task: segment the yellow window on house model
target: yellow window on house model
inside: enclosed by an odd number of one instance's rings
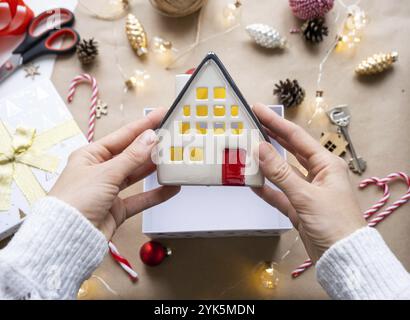
[[[180,132],[181,134],[185,134],[189,133],[190,127],[190,122],[181,122],[180,125]]]
[[[205,135],[207,132],[207,123],[205,122],[200,122],[196,123],[197,134],[198,133],[199,134]]]
[[[208,106],[206,105],[200,105],[196,106],[196,115],[200,117],[204,117],[208,115]]]
[[[203,161],[204,156],[203,154],[203,150],[202,148],[194,147],[195,148],[191,148],[190,153],[190,160],[193,161]]]
[[[170,157],[171,161],[182,161],[183,159],[183,147],[171,147],[170,150]]]
[[[208,98],[208,88],[206,87],[200,87],[196,88],[196,99],[199,100],[207,100]]]
[[[214,99],[225,99],[226,97],[226,91],[225,87],[215,87],[214,90]]]
[[[190,106],[188,105],[184,105],[183,108],[183,115],[188,117],[188,115],[189,117],[191,113],[190,110]]]
[[[225,106],[223,105],[215,105],[214,108],[214,116],[225,116]]]
[[[236,117],[238,116],[239,112],[239,106],[237,105],[232,105],[231,108],[231,116]]]
[[[233,122],[231,125],[232,134],[237,135],[241,134],[243,129],[243,123],[241,122]]]
[[[224,134],[225,130],[225,123],[223,122],[215,122],[214,125],[214,134]]]

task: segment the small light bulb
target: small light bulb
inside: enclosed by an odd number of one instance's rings
[[[241,2],[238,0],[234,2],[236,3],[230,3],[226,5],[223,9],[223,15],[226,26],[231,26],[238,22],[239,19],[241,14]]]
[[[348,15],[342,29],[336,48],[337,51],[342,51],[346,49],[351,49],[355,48],[357,44],[361,42],[362,30],[367,23],[366,13],[357,6],[352,6],[348,8]]]
[[[161,64],[161,65],[166,66],[174,62],[175,58],[175,54],[178,50],[174,48],[172,42],[164,39],[160,37],[157,36],[153,38],[152,45],[152,49],[155,55],[156,60]]]
[[[161,53],[159,54],[165,53],[171,50],[172,50],[172,42],[171,42],[160,37],[157,37],[157,36],[153,38],[153,51],[156,53]]]
[[[277,269],[277,264],[273,262],[269,261],[267,261],[260,264],[260,267],[258,272],[259,274],[258,278],[260,283],[263,288],[270,289],[275,289],[277,286],[279,282],[279,273]]]
[[[319,90],[316,92],[315,102],[313,108],[313,114],[309,121],[308,120],[308,125],[310,126],[315,118],[319,116],[324,114],[327,109],[327,105],[324,101],[323,95],[323,91]]]
[[[144,87],[146,83],[146,79],[147,81],[150,77],[150,75],[144,70],[135,70],[133,75],[125,81],[125,83],[128,89],[134,89],[132,88],[140,89]]]
[[[87,280],[85,280],[81,286],[77,294],[77,299],[80,299],[85,297],[86,296],[87,296],[89,288],[89,281]]]

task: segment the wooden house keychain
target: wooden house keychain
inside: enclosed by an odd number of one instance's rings
[[[321,145],[334,154],[338,156],[342,156],[346,151],[346,148],[348,144],[341,133],[335,132],[323,132],[321,135],[320,141]]]

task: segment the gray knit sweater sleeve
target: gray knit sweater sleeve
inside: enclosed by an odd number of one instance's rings
[[[322,286],[331,298],[338,299],[410,299],[410,276],[388,247],[376,229],[367,227],[358,230],[348,237],[338,242],[328,249],[318,262],[316,266],[317,279]]]
[[[107,241],[102,233],[95,228],[92,224],[75,209],[61,201],[51,197],[46,197],[38,202],[34,207],[32,212],[27,218],[6,248],[0,251],[0,299],[75,299],[79,288],[83,281],[89,277],[94,270],[101,262],[107,251]]]

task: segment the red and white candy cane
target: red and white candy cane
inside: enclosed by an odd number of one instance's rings
[[[359,186],[360,188],[364,188],[370,184],[375,184],[380,187],[383,188],[383,197],[376,203],[371,207],[364,212],[363,216],[366,220],[375,213],[380,210],[380,208],[384,206],[388,200],[390,196],[389,189],[389,187],[387,183],[376,177],[372,177],[362,181]]]
[[[385,179],[387,179],[386,184],[396,179],[403,179],[407,184],[408,188],[406,192],[406,194],[389,206],[383,211],[377,214],[378,215],[367,224],[372,227],[376,225],[382,221],[391,214],[397,209],[401,206],[409,201],[410,197],[410,179],[408,175],[402,172],[398,172],[390,175]]]
[[[294,278],[298,277],[301,274],[313,265],[313,264],[312,260],[308,259],[306,260],[294,270],[292,271],[291,276]]]
[[[396,179],[403,179],[408,187],[406,194],[389,206],[383,211],[377,214],[373,219],[368,222],[368,226],[374,227],[381,222],[398,208],[410,200],[410,177],[403,172],[396,172],[398,173],[393,173],[382,179],[375,177],[373,177],[363,180],[358,187],[363,188],[370,184],[375,184],[383,189],[383,197],[375,204],[370,208],[363,213],[364,218],[367,219],[372,216],[381,209],[388,200],[390,196],[388,184]],[[313,265],[313,262],[309,259],[307,259],[297,268],[291,273],[292,277],[296,278]]]
[[[109,247],[109,251],[111,255],[128,274],[132,281],[137,281],[138,279],[138,275],[136,271],[135,272],[128,260],[122,256],[120,254],[118,250],[112,242],[110,241],[108,244]]]
[[[94,137],[96,117],[96,107],[98,99],[98,95],[99,91],[96,79],[88,74],[84,73],[77,76],[72,80],[69,88],[69,92],[66,100],[70,103],[73,99],[77,86],[81,83],[86,82],[90,83],[92,88],[91,102],[89,110],[88,132],[87,137],[88,142],[92,142]]]

